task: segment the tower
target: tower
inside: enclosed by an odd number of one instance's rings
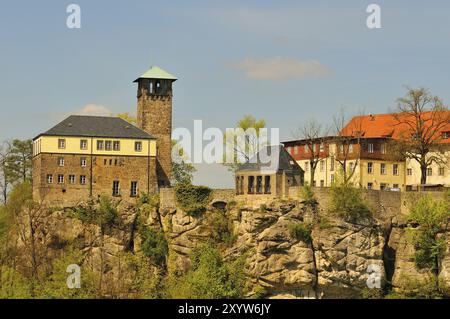
[[[159,187],[165,187],[170,186],[170,180],[172,171],[171,148],[172,116],[172,83],[178,79],[169,73],[156,66],[152,66],[150,69],[133,82],[138,82],[137,101],[137,126],[147,132],[157,139],[156,166],[157,181]]]

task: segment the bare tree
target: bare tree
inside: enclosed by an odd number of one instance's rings
[[[10,174],[11,176],[8,166],[8,158],[10,157],[11,153],[11,145],[9,142],[5,141],[0,146],[0,186],[2,197],[3,203],[6,204],[7,200],[8,189],[9,189],[11,183]]]
[[[434,163],[445,165],[447,161],[444,154],[444,146],[441,142],[443,129],[450,127],[450,112],[439,97],[431,95],[428,89],[423,88],[413,89],[408,87],[407,92],[405,96],[397,100],[397,113],[394,114],[395,124],[400,133],[396,144],[398,152],[408,159],[414,160],[419,164],[421,172],[421,184],[424,185],[427,181],[427,168]]]
[[[325,144],[329,130],[329,129],[325,127],[316,120],[311,118],[295,131],[293,133],[294,138],[302,139],[305,140],[305,145],[308,151],[309,156],[310,178],[310,185],[314,185],[315,173],[317,166],[321,159],[320,154],[320,147]]]
[[[342,172],[343,183],[348,184],[351,180],[360,162],[361,148],[361,140],[363,136],[363,131],[362,124],[364,113],[362,110],[349,123],[344,110],[342,107],[338,114],[333,117],[334,128],[335,132],[336,152],[336,160],[339,164]],[[353,162],[353,168],[349,170],[348,163]]]
[[[28,260],[30,267],[30,272],[32,280],[32,286],[39,278],[39,268],[43,263],[46,256],[45,248],[46,246],[43,240],[45,236],[41,237],[42,235],[45,219],[49,213],[42,201],[40,202],[33,201],[31,185],[28,181],[17,185],[11,193],[7,207],[8,213],[12,216],[17,234],[23,249],[24,255]]]

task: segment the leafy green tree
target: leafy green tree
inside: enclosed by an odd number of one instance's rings
[[[414,257],[416,264],[419,268],[426,268],[436,273],[438,270],[439,261],[442,257],[445,251],[445,239],[439,237],[438,235],[442,230],[441,226],[447,222],[450,217],[450,204],[444,200],[435,200],[428,194],[420,197],[411,209],[408,218],[411,223],[418,225],[413,231],[413,235],[412,239],[415,247],[415,253]]]
[[[369,217],[371,216],[371,212],[366,202],[362,197],[362,190],[358,188],[353,187],[352,183],[346,182],[341,182],[337,181],[332,184],[330,191],[330,201],[329,210],[334,213],[350,221],[354,222],[361,218]]]
[[[134,125],[137,125],[137,120],[136,116],[133,115],[127,112],[123,112],[125,113],[118,113],[116,116]]]
[[[90,299],[99,297],[99,292],[96,287],[96,275],[87,267],[82,267],[83,255],[80,250],[69,250],[60,257],[56,259],[52,262],[52,270],[50,275],[46,277],[38,287],[37,292],[37,297],[41,298],[56,299]],[[67,286],[67,279],[69,275],[67,271],[67,267],[72,264],[80,266],[81,270],[81,287],[72,289]]]
[[[245,262],[245,255],[235,261],[231,262],[225,262],[222,258],[218,250],[210,244],[202,244],[193,250],[191,256],[192,267],[184,276],[180,277],[172,278],[170,286],[168,290],[170,297],[175,298],[204,299],[244,298],[246,290],[246,278],[244,270]]]
[[[265,119],[258,120],[251,115],[247,115],[237,122],[236,131],[227,131],[224,137],[225,148],[223,165],[227,166],[230,171],[234,172],[244,163],[248,162],[252,156],[256,154],[260,149],[268,145],[267,136],[264,129],[266,125]]]
[[[32,140],[21,140],[15,139],[12,143],[9,153],[6,159],[7,170],[10,177],[12,181],[12,183],[23,182],[31,180],[32,158]]]
[[[166,263],[166,259],[168,252],[168,245],[163,233],[163,232],[159,231],[159,232],[145,226],[141,231],[142,243],[142,250],[143,254],[149,258],[155,265],[161,266]]]
[[[196,169],[192,163],[190,163],[189,158],[184,150],[181,146],[176,140],[172,140],[172,178],[171,183],[172,185],[183,184],[188,184],[192,183],[193,177],[193,173],[195,173]]]

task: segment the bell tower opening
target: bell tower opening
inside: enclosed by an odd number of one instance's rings
[[[176,77],[156,66],[152,66],[148,71],[143,74],[133,82],[138,83],[137,100],[137,123],[139,127],[157,139],[156,168],[157,181],[158,187],[169,187],[172,173],[171,147],[172,117],[172,85],[177,79]]]

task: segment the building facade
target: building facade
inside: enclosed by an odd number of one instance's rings
[[[355,185],[364,188],[378,190],[411,190],[416,188],[420,185],[421,171],[417,160],[401,158],[392,143],[401,139],[407,129],[398,124],[393,114],[381,114],[377,115],[359,116],[353,118],[344,128],[339,136],[331,137],[321,137],[314,140],[299,140],[287,141],[283,143],[286,149],[305,171],[305,181],[309,183],[311,178],[311,160],[318,160],[314,175],[313,187],[330,187],[336,179],[338,173],[342,174],[345,163],[345,173],[351,175],[350,181]],[[450,122],[447,126],[443,126],[438,134],[439,151],[432,149],[428,155],[430,157],[440,158],[439,163],[433,162],[427,169],[427,185],[436,186],[450,187]]]
[[[338,137],[328,137],[324,139],[318,139],[317,143],[313,143],[309,140],[302,140],[288,141],[283,143],[286,149],[302,168],[305,172],[305,181],[310,183],[311,173],[312,169],[310,164],[312,160],[318,161],[314,174],[314,180],[311,186],[318,187],[330,187],[338,179],[343,177],[343,171],[345,165],[345,172],[353,184],[359,187],[376,190],[399,189],[405,189],[406,184],[405,179],[405,165],[404,161],[394,160],[389,152],[388,139],[384,138],[363,138],[345,139],[345,141]],[[314,156],[311,155],[311,149],[316,152]]]
[[[265,148],[249,160],[249,162],[242,165],[235,173],[235,181],[236,195],[245,197],[246,199],[265,200],[269,198],[281,198],[289,196],[289,188],[303,185],[304,179],[304,172],[291,156],[287,153],[285,149],[281,146],[270,146]]]
[[[33,139],[33,195],[36,200],[56,204],[73,204],[103,195],[117,197],[131,202],[142,193],[155,193],[162,187],[170,186],[171,168],[172,93],[172,84],[176,78],[157,67],[153,67],[135,81],[138,85],[137,119],[138,127],[120,118],[114,117],[84,116],[70,116],[49,130]]]

